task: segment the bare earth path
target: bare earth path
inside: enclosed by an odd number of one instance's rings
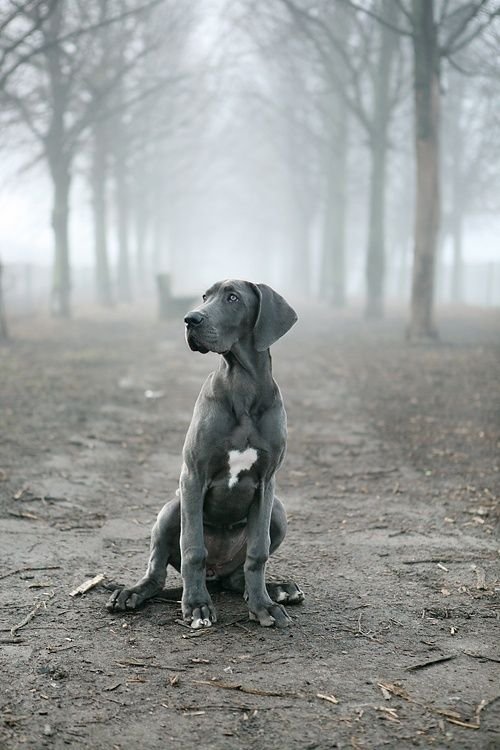
[[[65,325],[47,321],[19,322],[13,326],[16,342],[0,351],[0,630],[0,748],[24,748],[211,748],[300,749],[408,747],[493,748],[500,747],[500,662],[498,501],[500,446],[499,316],[478,314],[442,325],[446,345],[408,349],[402,342],[402,323],[366,327],[353,319],[338,320],[311,313],[273,350],[276,376],[282,388],[289,417],[289,451],[277,485],[290,515],[289,536],[270,566],[272,576],[294,576],[307,593],[305,605],[289,610],[295,625],[286,631],[265,630],[248,621],[244,601],[227,594],[215,594],[220,623],[210,630],[192,632],[181,624],[177,601],[154,601],[136,614],[112,617],[104,608],[109,593],[103,585],[72,599],[68,593],[84,580],[102,572],[106,582],[130,583],[142,574],[147,557],[149,530],[158,509],[176,490],[182,444],[196,395],[215,358],[188,352],[180,324],[161,326],[147,321],[92,317]]]

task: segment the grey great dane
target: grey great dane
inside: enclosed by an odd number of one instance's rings
[[[297,320],[297,315],[285,299],[268,286],[237,280],[227,280],[213,285],[203,296],[203,303],[185,316],[187,343],[193,351],[204,353],[211,351],[221,355],[218,369],[209,375],[198,397],[183,449],[183,464],[177,496],[162,508],[152,531],[149,563],[144,577],[132,587],[114,590],[107,605],[110,611],[133,610],[163,590],[168,563],[180,572],[183,580],[182,610],[184,619],[194,628],[209,627],[216,621],[216,612],[207,588],[207,581],[216,580],[222,588],[243,593],[248,604],[250,618],[265,626],[286,627],[291,621],[283,605],[302,602],[304,594],[295,583],[265,583],[265,567],[270,554],[276,550],[285,537],[287,524],[285,509],[275,494],[275,475],[283,460],[286,446],[286,416],[280,391],[272,376],[270,346],[287,332]]]

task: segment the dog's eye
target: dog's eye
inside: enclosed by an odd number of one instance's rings
[[[207,295],[205,294],[203,294],[202,297],[203,302],[206,302],[207,298]]]
[[[239,300],[238,296],[236,294],[232,293],[228,296],[227,300],[230,302],[235,302]]]

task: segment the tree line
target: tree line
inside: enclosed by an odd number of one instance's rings
[[[346,304],[346,272],[350,259],[345,237],[350,183],[361,159],[367,157],[364,262],[366,318],[383,316],[387,255],[387,193],[401,191],[401,212],[413,217],[411,290],[408,338],[431,339],[438,335],[433,313],[436,267],[444,241],[451,236],[453,247],[452,300],[461,302],[463,282],[463,227],[467,216],[480,208],[498,213],[498,201],[489,196],[499,177],[498,131],[500,6],[496,1],[450,2],[443,0],[334,0],[277,0],[246,5],[250,30],[273,63],[292,76],[295,97],[281,100],[291,127],[297,127],[297,111],[306,100],[310,115],[299,126],[301,143],[311,142],[315,130],[317,146],[305,170],[316,172],[317,200],[322,206],[320,295],[340,308]],[[400,218],[396,217],[391,235],[397,235]],[[297,204],[304,206],[304,198],[297,194]],[[294,63],[300,56],[300,74]],[[314,211],[304,221],[314,220]]]
[[[459,302],[463,291],[463,222],[476,211],[499,211],[492,187],[498,178],[498,133],[500,6],[499,0],[225,0],[205,4],[187,0],[6,0],[0,12],[0,127],[14,134],[14,146],[29,154],[26,165],[44,163],[51,180],[54,258],[51,305],[54,315],[71,315],[72,259],[69,236],[70,194],[77,171],[85,176],[91,196],[96,297],[101,305],[130,300],[141,278],[159,268],[163,257],[174,267],[176,254],[192,232],[187,207],[210,201],[210,193],[224,188],[234,201],[237,181],[248,186],[240,198],[252,220],[250,235],[261,263],[273,237],[274,253],[291,285],[341,308],[348,303],[348,271],[363,258],[366,317],[383,316],[388,263],[406,264],[406,249],[411,236],[411,286],[408,337],[425,340],[438,335],[433,313],[436,270],[444,242],[451,239],[453,251],[452,298]],[[348,238],[359,213],[364,230],[364,250],[354,253]],[[119,247],[116,268],[110,268],[110,216]],[[199,36],[207,17],[217,20],[207,43]]]
[[[96,294],[99,302],[109,307],[116,298],[130,302],[132,291],[131,275],[142,276],[146,262],[144,237],[152,234],[155,254],[163,253],[164,183],[177,166],[173,145],[183,127],[204,104],[193,100],[191,82],[202,74],[186,59],[185,48],[195,20],[196,4],[159,0],[88,0],[79,3],[66,0],[7,0],[0,15],[0,99],[2,103],[1,129],[13,129],[18,138],[12,146],[29,154],[28,166],[43,162],[51,180],[52,200],[51,222],[54,251],[51,306],[54,316],[71,316],[71,255],[69,228],[71,190],[78,168],[85,174],[91,193]],[[109,255],[109,223],[111,203],[116,219],[118,255],[115,283],[112,283]],[[136,236],[133,270],[131,266],[131,233]]]

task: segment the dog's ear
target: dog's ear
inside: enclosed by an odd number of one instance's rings
[[[259,299],[259,304],[257,316],[254,328],[254,343],[257,351],[265,351],[276,341],[288,332],[298,318],[297,314],[281,295],[265,284],[251,284]]]

